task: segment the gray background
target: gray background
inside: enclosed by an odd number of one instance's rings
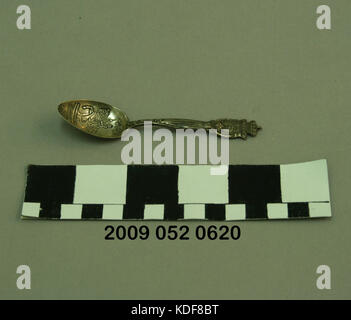
[[[0,59],[1,135],[0,298],[44,298],[169,299],[197,298],[216,299],[262,299],[350,298],[350,232],[351,214],[349,162],[350,158],[350,52],[350,1],[203,0],[93,1],[19,1],[1,0],[0,5]],[[153,238],[147,241],[104,241],[106,222],[81,222],[21,221],[20,214],[24,190],[26,165],[32,164],[121,164],[120,153],[123,143],[119,141],[102,141],[79,132],[61,120],[56,109],[59,102],[76,98],[90,98],[121,107],[131,119],[155,117],[187,117],[205,120],[223,117],[256,119],[264,128],[255,139],[230,142],[230,163],[254,164],[292,163],[324,158],[328,159],[333,218],[324,220],[239,222],[243,234],[239,241],[158,241]],[[330,4],[332,11],[332,31],[321,31],[316,28],[316,7],[322,4]],[[21,4],[29,4],[32,11],[32,29],[21,31],[16,28],[16,7]],[[30,265],[32,272],[32,289],[19,291],[16,287],[16,267],[22,264]],[[316,267],[322,264],[330,265],[332,272],[332,290],[316,289]],[[151,229],[167,222],[148,222]],[[125,225],[140,225],[140,222],[121,222]],[[189,222],[191,230],[200,223]]]

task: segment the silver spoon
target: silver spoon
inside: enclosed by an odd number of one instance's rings
[[[203,121],[186,119],[150,119],[130,121],[125,113],[121,110],[105,103],[89,100],[74,100],[61,103],[58,107],[59,112],[65,120],[78,129],[91,135],[103,138],[120,138],[124,130],[144,125],[144,121],[149,121],[154,125],[177,129],[198,129],[203,128],[207,130],[212,129],[217,129],[217,134],[222,136],[221,129],[229,129],[229,138],[239,138],[246,139],[248,135],[252,136],[256,136],[258,130],[262,128],[258,126],[255,121],[248,121],[244,119],[240,120],[234,119],[220,119],[207,121]]]

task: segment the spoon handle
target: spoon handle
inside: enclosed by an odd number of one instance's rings
[[[188,119],[171,118],[169,119],[147,119],[143,120],[129,121],[128,126],[133,127],[143,126],[145,121],[151,122],[154,125],[161,126],[169,128],[178,129],[198,129],[202,128],[206,130],[212,129],[216,129],[218,135],[226,136],[229,138],[239,138],[246,139],[248,135],[252,136],[256,136],[258,130],[262,128],[258,126],[255,121],[248,121],[244,119],[240,120],[234,119],[220,119],[208,121],[204,121]],[[222,129],[229,129],[229,134],[225,135],[221,133]]]
[[[201,129],[199,128],[209,129],[211,128],[208,122],[206,121],[193,120],[189,119],[172,118],[170,119],[148,119],[132,121],[129,121],[128,125],[131,127],[143,126],[145,121],[151,122],[153,125],[166,127],[176,129]]]

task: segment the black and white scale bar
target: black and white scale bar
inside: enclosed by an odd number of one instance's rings
[[[176,208],[168,208],[161,204],[156,204],[146,205],[135,211],[130,209],[125,205],[114,204],[102,205],[87,204],[83,205],[79,204],[62,204],[60,210],[60,216],[55,218],[63,220],[86,220],[90,219],[109,220],[204,220],[222,221],[225,220],[230,221],[256,219],[277,219],[300,218],[331,217],[330,202],[311,202],[309,203],[278,203],[256,206],[241,204],[192,204],[180,205]],[[34,203],[24,202],[22,215],[29,218],[39,218],[40,207],[40,203]],[[48,215],[46,216],[40,216],[40,218],[54,218]]]
[[[189,219],[210,220],[282,219],[297,218],[330,217],[329,187],[326,159],[304,163],[281,165],[236,165],[222,166],[219,174],[213,174],[215,166],[205,165],[88,165],[66,166],[42,166],[32,165],[28,167],[27,184],[22,212],[22,217],[50,219],[93,219],[116,220],[132,219],[171,220]]]

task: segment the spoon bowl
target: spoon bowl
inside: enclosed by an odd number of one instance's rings
[[[61,103],[58,107],[58,111],[66,121],[78,129],[89,134],[102,138],[121,138],[122,132],[128,128],[129,119],[125,113],[119,109],[105,103],[89,100],[74,100]]]

